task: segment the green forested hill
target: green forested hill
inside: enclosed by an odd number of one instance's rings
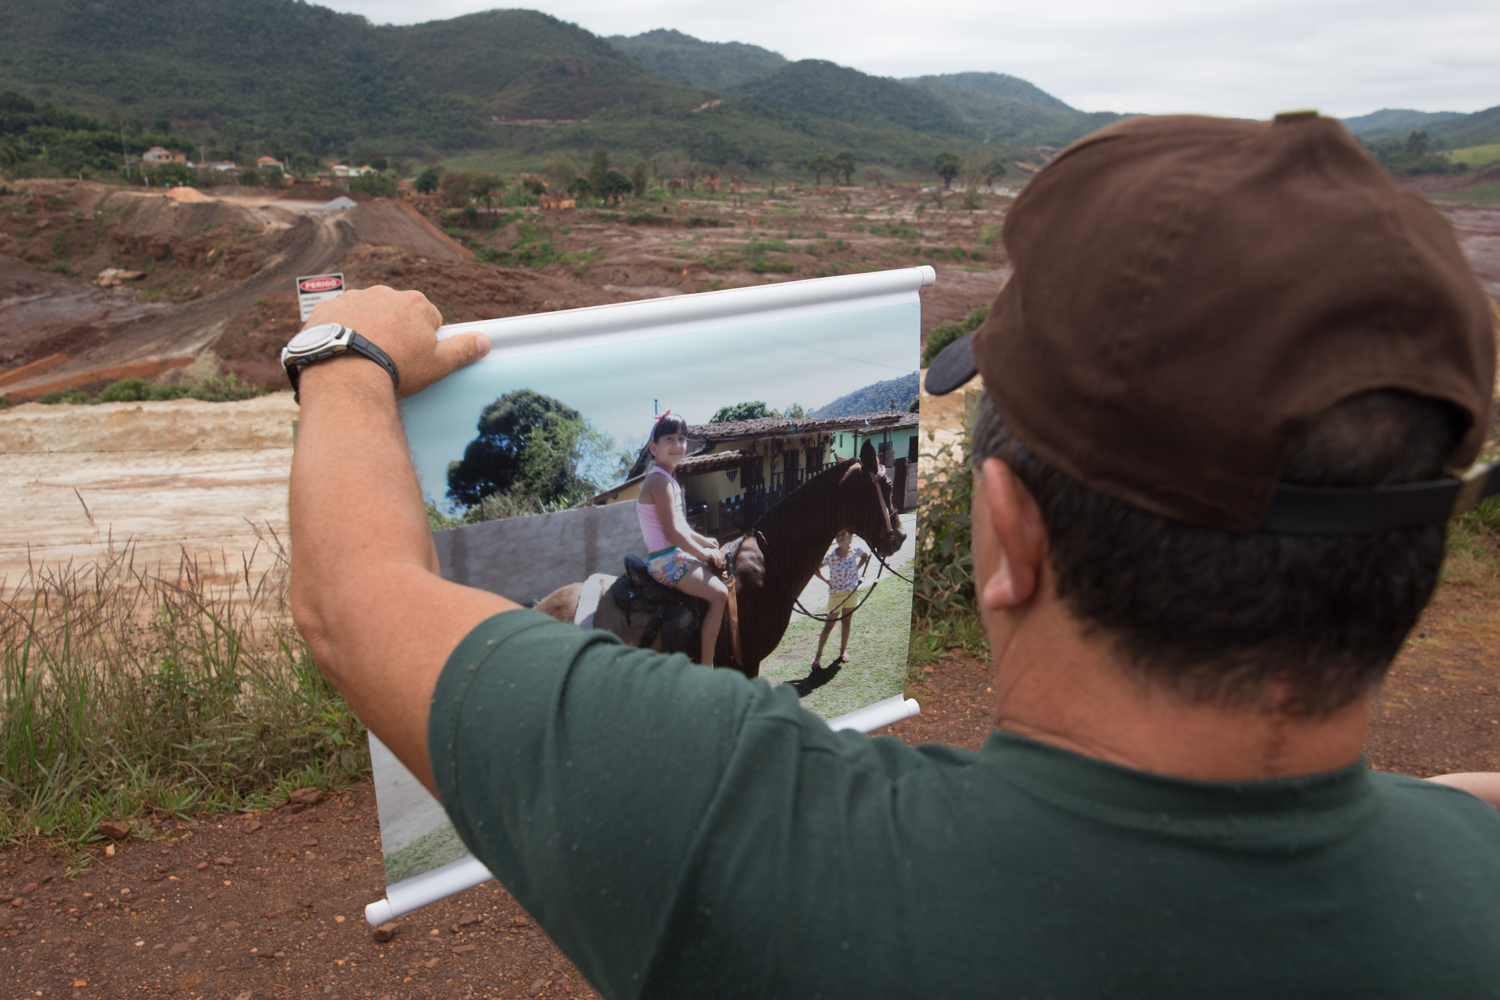
[[[1427,112],[1410,109],[1381,109],[1369,114],[1343,119],[1343,124],[1356,136],[1387,131],[1404,135],[1410,130],[1423,128],[1435,122],[1463,116],[1457,112]]]
[[[955,74],[923,89],[816,60],[793,63],[757,46],[705,42],[665,29],[611,42],[535,10],[497,10],[410,26],[380,26],[300,0],[0,0],[0,92],[15,91],[29,118],[8,123],[0,165],[45,173],[119,169],[115,150],[162,143],[206,158],[309,154],[302,165],[331,157],[408,156],[484,149],[490,161],[534,170],[556,151],[585,156],[602,144],[621,162],[663,154],[716,165],[738,160],[757,170],[800,171],[809,156],[852,150],[864,171],[882,165],[907,174],[925,174],[939,151],[1014,160],[1020,143],[1056,140],[1060,118],[1081,115],[1023,81],[995,74]],[[524,119],[585,120],[563,128],[518,125]],[[71,123],[77,113],[94,118],[87,129]],[[724,103],[694,113],[718,92]],[[715,82],[713,90],[681,79]],[[62,159],[47,150],[74,148]]]
[[[1424,120],[1400,119],[1378,120],[1373,123],[1350,119],[1345,122],[1365,142],[1375,144],[1404,139],[1414,130],[1426,131],[1434,148],[1456,148],[1500,142],[1500,105],[1470,114],[1435,113]],[[1377,112],[1364,118],[1374,119],[1387,112]],[[1361,127],[1356,131],[1350,123],[1360,123]],[[1411,112],[1418,115],[1431,113]]]
[[[112,119],[123,114],[144,122],[212,119],[255,134],[284,133],[310,147],[332,148],[359,136],[411,135],[418,144],[461,145],[479,138],[478,109],[455,95],[445,95],[425,86],[388,38],[362,18],[290,0],[238,0],[234,3],[204,3],[193,0],[47,0],[0,0],[0,89],[12,89],[34,99],[49,99]]]
[[[726,89],[725,94],[750,98],[766,106],[852,124],[909,129],[923,133],[973,137],[974,130],[948,106],[928,93],[891,79],[872,76],[822,60],[805,60],[788,64],[769,74]]]
[[[617,165],[671,150],[691,160],[719,166],[736,160],[756,171],[790,170],[789,180],[804,175],[807,159],[818,154],[831,155],[845,149],[855,152],[859,165],[855,179],[873,180],[871,169],[892,168],[904,174],[932,177],[931,164],[938,153],[949,150],[963,157],[980,155],[1009,162],[1025,155],[1022,150],[1000,143],[981,144],[979,140],[930,135],[902,128],[869,126],[819,118],[769,107],[747,99],[731,99],[698,113],[679,111],[659,113],[636,107],[604,111],[582,123],[558,129],[512,128],[494,155],[477,154],[454,161],[465,169],[506,169],[519,162],[539,163],[560,152],[585,162],[592,147],[606,147]]]
[[[475,146],[485,141],[481,123],[489,117],[585,117],[600,107],[636,103],[690,106],[702,100],[697,89],[662,79],[582,29],[533,11],[496,11],[410,27],[374,27],[363,18],[292,0],[239,0],[209,3],[198,0],[0,0],[0,87],[112,118],[123,115],[143,121],[203,121],[247,135],[274,136],[317,152],[342,147],[357,138],[396,151]]]
[[[1076,110],[1022,80],[997,74],[973,73],[923,77],[907,81],[913,88],[920,89],[945,103],[959,115],[972,130],[991,140],[1000,140],[1022,146],[1047,145],[1063,145],[1121,118],[1119,114],[1108,112],[1089,113]],[[1016,87],[989,87],[982,89],[952,82],[960,79],[994,77],[1002,81],[1015,81]],[[1033,91],[1045,102],[1026,97],[1002,96],[994,92],[1003,89],[1018,93]]]
[[[718,90],[771,72],[786,64],[787,60],[778,53],[753,45],[735,42],[717,43],[703,41],[675,30],[657,29],[634,36],[612,36],[608,40],[612,45],[643,63],[666,78],[706,88]]]
[[[840,398],[814,411],[813,416],[817,418],[828,418],[892,410],[905,410],[913,397],[919,393],[920,373],[915,371],[909,375],[872,384]]]
[[[1025,80],[1010,75],[990,72],[964,72],[955,74],[933,75],[906,79],[901,82],[916,85],[937,84],[981,93],[993,97],[1025,101],[1042,107],[1065,112],[1076,111],[1069,105]]]
[[[603,108],[650,105],[669,110],[695,107],[710,96],[698,88],[666,79],[629,58],[604,39],[545,14],[526,10],[495,10],[405,27],[385,27],[376,30],[390,35],[407,63],[425,84],[439,92],[461,95],[476,101],[484,115],[505,118],[585,118]]]

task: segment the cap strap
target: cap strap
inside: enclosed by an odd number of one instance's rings
[[[1458,476],[1427,482],[1363,488],[1327,488],[1279,484],[1270,511],[1260,530],[1267,533],[1335,535],[1364,533],[1440,523],[1469,511],[1487,498],[1500,494],[1500,462],[1476,464]]]

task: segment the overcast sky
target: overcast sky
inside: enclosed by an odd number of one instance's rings
[[[1186,111],[1263,118],[1281,110],[1315,108],[1347,118],[1386,107],[1470,112],[1500,104],[1500,80],[1495,54],[1500,45],[1500,4],[1492,0],[1204,0],[1085,0],[1016,4],[960,0],[920,5],[901,0],[832,3],[827,0],[759,0],[753,3],[704,3],[699,0],[549,0],[536,8],[603,36],[671,27],[704,40],[748,42],[777,51],[790,59],[821,58],[877,75],[900,77],[963,71],[994,71],[1021,77],[1080,109],[1161,113]],[[496,7],[482,0],[324,0],[329,8],[362,14],[375,23],[403,24],[457,16]]]

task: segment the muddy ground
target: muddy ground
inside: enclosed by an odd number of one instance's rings
[[[299,324],[292,280],[299,275],[343,270],[352,288],[378,283],[423,290],[453,323],[671,294],[925,263],[938,267],[939,283],[923,292],[925,326],[960,317],[992,297],[1005,270],[996,234],[1008,196],[990,195],[981,211],[962,211],[957,199],[900,187],[766,192],[730,199],[682,198],[665,210],[497,210],[466,219],[436,207],[426,216],[405,203],[359,196],[354,207],[338,209],[311,198],[329,189],[290,189],[282,195],[236,189],[166,194],[82,182],[22,181],[0,197],[0,390],[16,402],[65,385],[91,389],[120,375],[112,370],[125,363],[158,362],[152,377],[200,379],[223,370],[272,386],[281,379],[275,358]],[[113,288],[97,287],[110,268],[128,274]],[[167,363],[194,364],[190,372],[168,370]]]

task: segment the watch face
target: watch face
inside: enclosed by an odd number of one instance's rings
[[[287,346],[286,350],[293,354],[301,354],[314,351],[335,339],[342,331],[342,325],[334,323],[316,325],[302,331],[291,339]]]

